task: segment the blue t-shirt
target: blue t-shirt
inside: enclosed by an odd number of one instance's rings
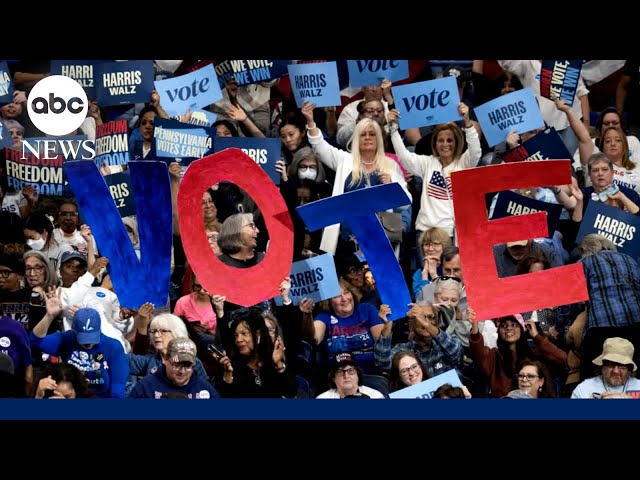
[[[367,303],[358,303],[353,314],[347,317],[338,317],[328,312],[321,312],[316,319],[323,322],[327,328],[321,347],[328,361],[338,353],[349,352],[353,356],[358,365],[362,368],[364,373],[376,373],[375,360],[373,349],[375,342],[370,332],[370,327],[384,323],[378,316],[378,312],[375,307]]]
[[[32,364],[31,352],[28,334],[22,324],[9,316],[3,316],[0,319],[0,352],[9,356],[13,362],[16,376],[24,377],[24,372],[28,366]]]

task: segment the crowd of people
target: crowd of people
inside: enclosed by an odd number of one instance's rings
[[[595,233],[576,240],[589,201],[599,201],[634,215],[640,214],[638,140],[624,125],[634,119],[639,83],[631,61],[593,129],[589,124],[589,88],[580,80],[574,105],[540,96],[540,61],[500,61],[501,75],[484,75],[481,61],[473,61],[473,75],[463,75],[461,66],[444,72],[456,76],[461,95],[457,110],[461,120],[418,129],[401,130],[389,80],[363,88],[360,96],[339,106],[319,108],[307,100],[297,108],[286,77],[252,85],[239,85],[232,76],[225,84],[222,99],[206,108],[218,116],[212,127],[218,136],[281,138],[282,150],[275,167],[281,178],[279,188],[293,222],[293,262],[328,253],[333,256],[340,294],[321,301],[305,298],[296,305],[291,298],[292,278],[278,279],[279,300],[269,299],[248,307],[229,302],[225,291],[208,291],[190,266],[183,250],[176,201],[182,176],[179,165],[168,161],[174,212],[171,282],[165,304],[122,305],[109,275],[109,262],[82,216],[75,198],[40,194],[32,184],[18,190],[10,189],[5,166],[0,167],[0,396],[22,398],[259,398],[380,399],[453,371],[459,382],[434,384],[430,398],[637,398],[640,386],[635,374],[640,356],[640,269],[636,258],[621,252],[613,241]],[[572,181],[569,185],[541,186],[515,190],[520,195],[560,205],[563,212],[555,230],[548,237],[507,242],[493,248],[499,278],[524,275],[572,263],[582,264],[590,299],[584,302],[510,313],[494,319],[478,318],[466,293],[450,181],[452,172],[481,166],[488,171],[521,143],[544,131],[509,132],[502,143],[489,148],[472,108],[521,87],[533,89],[547,127],[554,126],[572,156]],[[403,227],[398,237],[389,237],[412,299],[405,317],[390,322],[390,308],[378,291],[375,279],[348,224],[340,223],[309,232],[296,209],[314,201],[388,183],[399,183],[409,205],[393,209]],[[269,233],[259,205],[238,185],[222,181],[202,192],[202,220],[212,253],[225,265],[240,269],[253,268],[268,255]],[[94,98],[79,132],[95,140],[96,126],[118,118],[129,121],[129,160],[167,160],[155,154],[154,119],[169,118],[154,90],[147,104],[122,107],[101,106]],[[1,120],[15,142],[8,149],[21,149],[21,139],[40,135],[27,114],[26,99],[34,83],[50,74],[47,64],[10,63],[15,85],[14,101],[0,106]],[[144,261],[136,215],[121,219],[138,260]],[[180,75],[203,63],[155,63],[158,75]],[[126,165],[99,168],[105,177],[126,169]],[[487,211],[492,212],[499,191],[487,196]],[[435,78],[428,66],[412,80]]]

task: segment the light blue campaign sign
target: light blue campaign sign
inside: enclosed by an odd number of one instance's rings
[[[457,84],[455,77],[448,76],[440,79],[392,87],[392,91],[396,107],[400,115],[399,124],[402,129],[414,128],[463,119],[457,111],[460,100]]]
[[[113,62],[98,60],[51,60],[51,75],[61,75],[69,77],[77,81],[83,88],[88,98],[92,99],[96,98],[96,66],[100,64]]]
[[[409,77],[409,67],[408,60],[347,60],[349,76],[349,86],[354,87],[379,85],[385,79],[393,82],[405,79]]]
[[[544,122],[534,95],[530,88],[526,88],[499,97],[475,108],[474,112],[490,147],[506,140],[508,133],[513,130],[520,134],[544,126]]]
[[[0,120],[0,148],[7,148],[12,146],[13,145],[13,141],[8,129],[7,128],[2,120]]]
[[[238,85],[244,85],[267,81],[285,76],[288,74],[287,66],[291,63],[291,60],[224,60],[217,62],[216,71],[221,87],[224,87],[229,78],[234,77]]]
[[[321,62],[323,63],[300,64],[292,64],[288,65],[290,80],[297,106],[300,107],[305,100],[316,105],[316,107],[336,106],[341,104],[340,93],[336,62]]]
[[[258,138],[236,137],[215,137],[213,148],[216,153],[228,148],[236,148],[240,149],[255,161],[268,175],[276,185],[280,185],[280,175],[275,168],[275,162],[281,158],[281,153],[282,145],[280,139],[276,138]]]
[[[388,318],[394,320],[405,317],[411,299],[408,288],[392,247],[376,214],[378,212],[409,204],[410,200],[398,183],[390,183],[353,191],[334,197],[324,199],[307,204],[296,209],[310,232],[337,223],[348,223],[357,240],[362,252],[368,261],[369,266],[376,281],[376,285],[383,303],[389,305],[392,313]]]
[[[11,103],[13,100],[14,86],[11,74],[6,61],[2,61],[0,64],[0,105]]]
[[[338,296],[340,295],[341,291],[336,273],[333,255],[329,253],[293,263],[290,274],[291,282],[291,288],[289,296],[293,303],[296,307],[304,298],[310,298],[317,302]],[[274,299],[277,306],[282,305],[282,298],[279,296]]]
[[[154,69],[152,60],[144,60],[142,61],[131,61],[102,63],[95,66],[96,75],[97,101],[102,106],[108,106],[149,102],[151,93],[154,89]]]
[[[575,242],[579,243],[586,235],[593,233],[604,236],[615,244],[619,252],[624,253],[636,259],[640,258],[640,242],[639,238],[640,226],[640,218],[637,216],[618,208],[613,207],[596,200],[591,199],[588,204]]]
[[[212,149],[212,137],[202,128],[173,129],[169,128],[157,127],[154,130],[154,136],[156,144],[156,153],[158,157],[183,158],[199,159],[204,157]]]
[[[455,370],[450,370],[446,372],[409,387],[404,388],[389,394],[389,397],[393,399],[397,398],[408,399],[428,399],[433,398],[434,393],[441,385],[448,384],[455,387],[461,387],[463,386]]]
[[[162,106],[169,116],[184,114],[211,104],[222,98],[222,94],[213,64],[208,65],[188,74],[155,82],[155,88],[159,93]]]
[[[216,122],[217,118],[216,114],[207,110],[199,109],[191,111],[191,115],[188,123],[197,126],[210,127]]]
[[[104,179],[108,187],[115,204],[121,217],[136,215],[135,202],[133,195],[133,190],[131,184],[131,176],[129,170],[105,176]]]

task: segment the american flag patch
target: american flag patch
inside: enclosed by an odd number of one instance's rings
[[[435,171],[432,175],[427,188],[427,192],[430,197],[442,200],[449,200],[450,179],[448,177],[446,183],[444,178],[440,172]]]

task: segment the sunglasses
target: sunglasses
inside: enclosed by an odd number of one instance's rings
[[[452,276],[448,276],[444,275],[439,277],[439,281],[453,280],[459,283],[461,283],[461,279],[458,277]]]

